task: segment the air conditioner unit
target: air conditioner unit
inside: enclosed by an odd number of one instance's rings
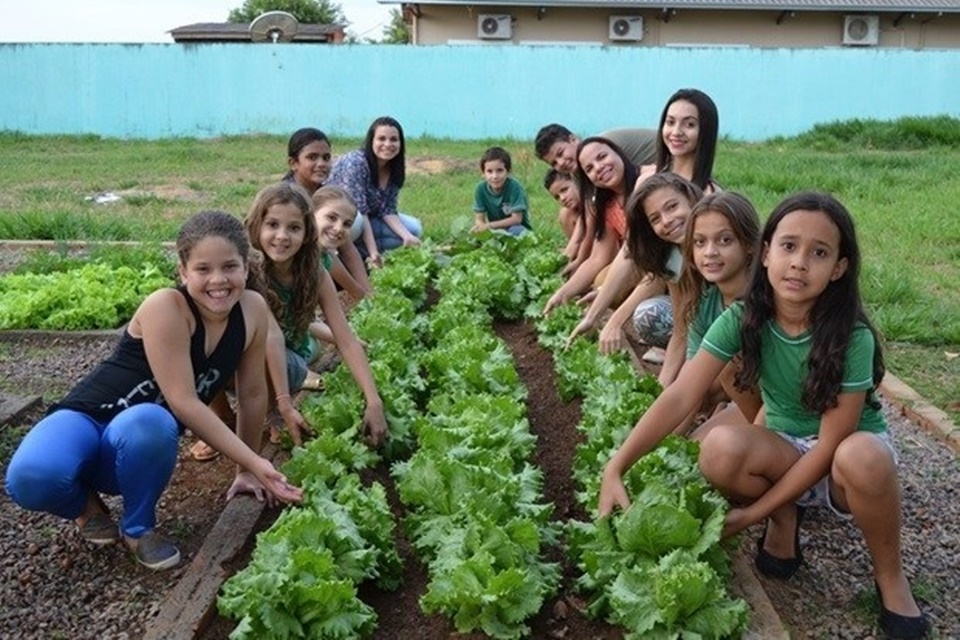
[[[643,20],[641,16],[610,16],[609,21],[608,38],[612,41],[641,41],[643,37]]]
[[[879,40],[879,17],[876,15],[846,15],[844,18],[844,28],[842,42],[845,45],[856,46],[874,46],[878,44]]]
[[[512,36],[512,16],[507,14],[479,14],[477,24],[477,36],[481,39],[510,39]]]

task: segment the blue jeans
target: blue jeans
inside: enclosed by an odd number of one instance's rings
[[[177,459],[179,431],[175,418],[165,407],[151,403],[144,403],[125,409],[104,425],[75,410],[61,409],[45,417],[28,432],[10,461],[6,476],[6,490],[15,503],[26,509],[47,512],[68,519],[75,519],[84,512],[90,492],[123,496],[124,511],[120,525],[121,532],[132,538],[138,538],[156,526],[156,504],[169,482]]]
[[[381,253],[401,247],[403,243],[402,239],[380,218],[369,218],[369,220],[377,248]],[[407,231],[418,238],[422,237],[422,225],[421,220],[400,212],[399,217]],[[369,257],[361,236],[355,243],[359,252],[364,259]]]

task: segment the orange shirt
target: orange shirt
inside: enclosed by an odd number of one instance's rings
[[[625,238],[627,226],[625,212],[617,197],[612,197],[606,204],[604,220],[606,231],[615,233],[619,242],[622,243]]]

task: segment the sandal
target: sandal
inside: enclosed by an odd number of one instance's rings
[[[783,580],[787,580],[794,575],[802,563],[802,553],[799,535],[800,528],[805,512],[805,507],[797,506],[796,522],[794,534],[794,557],[780,558],[769,553],[764,548],[769,520],[765,525],[763,533],[758,540],[758,548],[755,560],[755,565],[758,571],[766,577]]]
[[[311,391],[320,392],[324,390],[324,384],[321,376],[313,372],[309,372],[301,385],[300,390],[305,391]]]
[[[198,440],[190,447],[190,452],[195,461],[204,462],[215,460],[221,453],[202,440]]]

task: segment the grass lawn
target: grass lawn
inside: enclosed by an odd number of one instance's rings
[[[960,122],[949,117],[880,123],[849,122],[820,127],[800,137],[755,144],[721,141],[714,174],[725,189],[739,191],[752,200],[763,218],[779,200],[795,190],[814,188],[833,192],[856,218],[864,260],[862,286],[871,316],[887,338],[888,368],[960,423],[960,358],[950,357],[960,350],[960,217],[955,213],[960,197]],[[248,136],[201,140],[124,141],[94,137],[36,137],[7,132],[0,136],[0,239],[172,240],[181,220],[202,209],[222,209],[242,216],[260,187],[280,178],[285,170],[286,137]],[[553,201],[540,184],[547,166],[536,160],[530,140],[453,141],[424,138],[407,141],[408,183],[401,193],[401,210],[421,217],[429,234],[441,238],[470,225],[473,186],[481,177],[476,163],[485,148],[497,143],[512,152],[515,176],[526,186],[536,229],[559,236]],[[97,204],[86,198],[109,191],[122,197],[117,203]],[[335,155],[360,146],[360,140],[334,140]]]

